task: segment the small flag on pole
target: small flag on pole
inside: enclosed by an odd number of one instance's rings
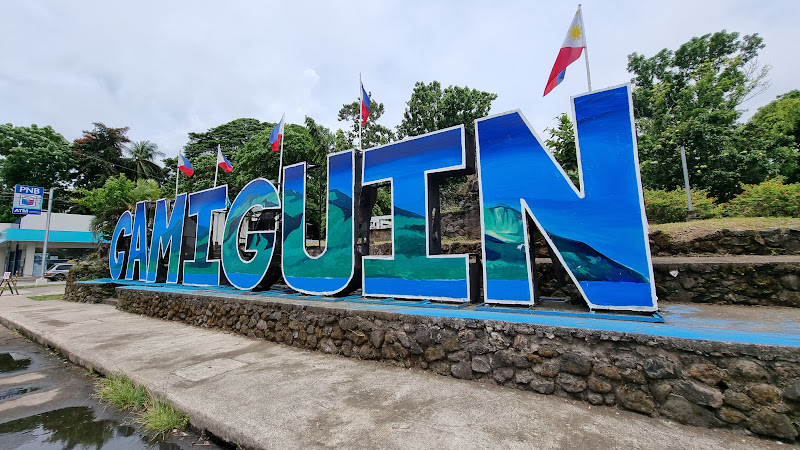
[[[232,165],[230,161],[223,155],[219,146],[218,144],[217,165],[221,168],[227,173],[232,171]]]
[[[368,95],[363,86],[363,83],[361,83],[362,97],[361,106],[362,126],[365,125],[370,112],[370,100]]]
[[[545,96],[563,81],[567,67],[581,56],[582,51],[586,48],[585,36],[581,12],[580,8],[576,13],[566,35],[546,85],[543,96]]]
[[[273,129],[270,136],[269,141],[273,152],[279,151],[281,142],[284,132],[284,123],[285,113],[279,122]]]
[[[180,154],[179,155],[178,170],[184,173],[187,177],[191,177],[193,175],[194,171],[193,167],[188,159],[184,155]]]

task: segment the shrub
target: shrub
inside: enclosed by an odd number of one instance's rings
[[[784,184],[783,179],[779,177],[775,179],[766,181],[759,184],[742,184],[743,192],[735,196],[725,207],[726,213],[733,216],[752,217],[797,217],[800,212],[800,184]]]
[[[677,187],[672,191],[644,189],[644,197],[646,214],[648,221],[656,223],[665,223],[682,222],[686,220],[687,211],[686,196],[683,188]],[[698,219],[705,219],[719,217],[722,212],[721,208],[715,204],[716,198],[709,197],[706,190],[692,190],[691,195],[693,208]]]

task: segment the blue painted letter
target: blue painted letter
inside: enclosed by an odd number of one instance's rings
[[[212,211],[225,211],[227,200],[227,185],[217,187],[189,194],[189,217],[196,216],[196,235],[194,260],[184,261],[184,271],[183,284],[192,285],[219,285],[220,267],[219,260],[208,260],[211,241]]]
[[[579,141],[578,163],[581,176],[581,191],[575,188],[558,163],[543,147],[519,111],[477,120],[484,264],[484,282],[486,302],[509,303],[533,301],[528,231],[524,217],[530,215],[561,261],[590,307],[594,309],[621,309],[650,311],[657,310],[634,132],[629,85],[577,96],[573,101]]]

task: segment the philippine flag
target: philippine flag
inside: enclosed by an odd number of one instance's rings
[[[217,165],[221,168],[227,173],[232,171],[232,165],[230,161],[223,155],[219,146],[218,144]]]
[[[281,142],[284,132],[284,124],[285,112],[280,121],[273,129],[270,136],[269,141],[273,152],[279,151]]]
[[[179,153],[179,158],[178,169],[189,177],[193,176],[194,170],[190,162],[186,157]]]
[[[362,96],[361,109],[362,122],[362,126],[365,125],[370,112],[370,100],[368,95],[363,86],[363,83],[361,83]]]
[[[543,96],[545,96],[559,84],[563,81],[567,67],[581,56],[583,50],[586,46],[581,10],[578,10],[569,28],[552,70],[545,88]]]

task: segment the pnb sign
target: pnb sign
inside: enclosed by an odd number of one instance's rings
[[[328,155],[327,192],[327,238],[325,251],[316,257],[306,253],[306,163],[285,167],[282,197],[271,182],[260,177],[247,184],[228,207],[227,185],[178,196],[170,210],[167,198],[156,202],[152,232],[148,234],[146,202],[137,203],[135,213],[122,214],[111,239],[110,276],[144,281],[206,285],[229,283],[240,289],[266,288],[281,276],[291,288],[307,294],[344,295],[360,287],[366,296],[464,301],[475,297],[479,269],[464,255],[440,254],[439,215],[439,184],[444,178],[478,171],[480,188],[484,301],[491,303],[533,303],[534,295],[530,241],[531,226],[538,227],[592,309],[653,311],[657,309],[634,132],[630,87],[625,85],[573,98],[577,130],[580,182],[577,188],[541,143],[519,110],[477,120],[475,138],[460,126],[363,151],[347,151]],[[386,182],[391,185],[393,254],[379,257],[357,251],[361,221],[365,222],[375,200],[375,185]],[[219,258],[212,258],[210,240],[214,214],[226,214]],[[281,216],[278,222],[253,219]]]
[[[26,214],[41,215],[42,203],[44,189],[41,187],[37,187],[21,185],[15,185],[15,191],[12,209],[12,214]]]

